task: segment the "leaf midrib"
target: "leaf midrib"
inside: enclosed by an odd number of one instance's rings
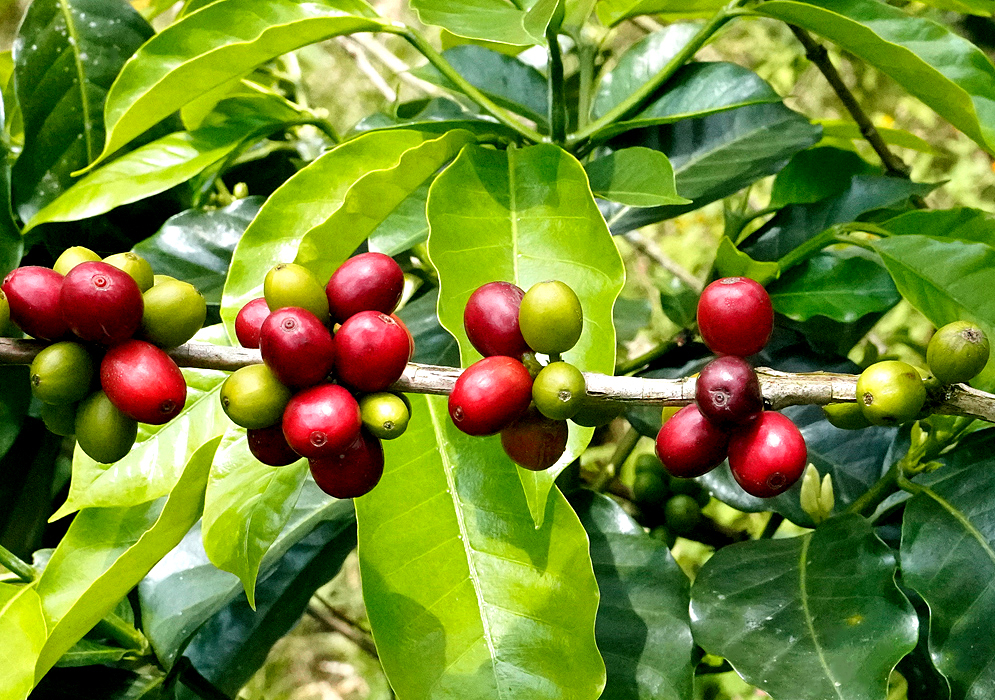
[[[816,632],[812,615],[809,607],[807,591],[807,553],[813,535],[809,534],[803,537],[799,561],[800,595],[802,610],[809,633],[814,645],[819,661],[823,668],[829,681],[833,684],[834,691],[839,700],[845,700],[839,689],[840,685],[836,680],[827,662]]]
[[[73,55],[79,80],[77,85],[80,93],[80,100],[84,126],[83,130],[86,142],[88,163],[96,157],[93,147],[90,107],[86,96],[85,83],[86,76],[84,72],[80,54],[80,39],[67,0],[58,0],[60,10],[65,19],[70,40],[70,45]]]

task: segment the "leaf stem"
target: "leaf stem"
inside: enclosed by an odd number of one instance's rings
[[[30,582],[34,580],[37,574],[34,568],[25,562],[0,544],[0,563],[21,580],[25,582]]]
[[[758,539],[771,539],[784,521],[784,516],[776,512],[772,512],[771,515]]]
[[[149,651],[149,643],[146,637],[132,625],[114,613],[110,613],[97,623],[95,630],[118,642],[122,647],[139,652],[144,655]]]
[[[901,473],[900,460],[893,463],[886,473],[875,482],[868,490],[849,505],[843,513],[850,514],[869,515],[887,498],[897,490]]]
[[[597,47],[583,38],[583,30],[580,30],[575,38],[579,67],[578,73],[579,85],[577,124],[578,128],[583,128],[589,123],[593,91],[595,63],[597,56]]]
[[[548,26],[545,33],[548,46],[547,88],[548,112],[552,141],[557,144],[563,145],[566,136],[567,114],[564,86],[564,69],[557,31],[552,26]]]
[[[630,426],[628,430],[616,444],[616,448],[611,457],[590,487],[599,492],[604,491],[607,486],[617,475],[618,470],[630,455],[641,437],[640,432]]]

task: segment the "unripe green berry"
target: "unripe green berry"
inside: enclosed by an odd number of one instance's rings
[[[571,349],[580,338],[583,328],[583,313],[580,301],[575,292],[567,285],[560,281],[553,280],[535,284],[526,293],[522,300],[519,312],[519,324],[523,337],[528,345],[537,352],[552,355],[563,353]]]
[[[664,543],[668,549],[673,547],[676,542],[676,535],[670,529],[663,525],[654,528],[649,532],[650,536]]]
[[[222,407],[230,419],[239,426],[249,429],[265,428],[280,422],[285,409],[292,396],[291,390],[282,384],[265,364],[257,364],[240,368],[225,380],[222,386],[220,396]]]
[[[313,273],[305,267],[292,263],[281,263],[272,268],[266,275],[264,282],[264,294],[268,307],[272,311],[287,307],[296,307],[305,309],[315,315],[323,324],[327,324],[329,319],[329,305],[325,290]]]
[[[898,361],[882,361],[870,366],[859,376],[856,389],[857,401],[868,421],[876,425],[892,426],[906,422],[915,418],[924,404],[926,397],[925,387],[917,370],[909,364]]]
[[[662,463],[654,454],[644,453],[637,456],[634,463],[634,469],[636,474],[643,472],[649,472],[664,475],[665,471]]]
[[[679,493],[668,500],[664,508],[667,527],[678,535],[686,535],[693,531],[700,521],[701,517],[701,511],[699,505],[693,497]]]
[[[932,373],[942,384],[962,383],[970,380],[983,370],[989,358],[990,350],[989,341],[983,331],[975,324],[964,321],[959,321],[943,326],[934,334],[927,347],[927,362]]]
[[[687,495],[695,497],[702,491],[702,487],[693,479],[689,478],[671,477],[669,484],[672,493]]]
[[[33,395],[43,402],[49,404],[61,405],[75,403],[81,400],[88,394],[94,371],[93,359],[84,347],[77,343],[65,341],[52,344],[40,351],[33,361],[30,368],[30,382]]]
[[[64,250],[62,254],[58,257],[53,266],[55,271],[64,276],[77,265],[86,262],[93,262],[101,260],[100,256],[92,250],[82,246],[74,246]]]
[[[78,446],[92,459],[100,463],[113,463],[128,454],[135,442],[137,435],[137,421],[127,416],[114,406],[103,391],[96,391],[80,403],[76,414],[75,432]]]
[[[541,370],[533,382],[532,395],[537,408],[543,415],[554,420],[563,420],[574,417],[586,395],[586,384],[582,373],[575,366],[565,362],[553,362]]]
[[[150,264],[142,257],[132,252],[125,252],[112,255],[104,259],[105,262],[125,272],[134,279],[142,293],[143,293],[152,287],[154,283],[154,275]]]
[[[364,396],[359,402],[362,423],[372,434],[381,439],[394,439],[401,436],[406,430],[410,417],[410,406],[407,401],[400,396],[390,392],[377,392]]]
[[[207,308],[206,301],[201,293],[191,284],[175,280],[167,280],[155,285],[143,294],[144,306],[141,327],[142,337],[152,343],[164,348],[176,347],[189,341],[203,325],[206,318]]]
[[[75,402],[70,404],[57,405],[51,404],[42,404],[40,412],[41,418],[48,430],[56,435],[67,437],[75,434],[75,423],[78,405]]]
[[[865,417],[863,409],[859,403],[841,403],[826,404],[823,408],[826,418],[830,424],[840,429],[849,430],[863,429],[871,425],[870,421]]]
[[[669,490],[661,474],[647,471],[636,473],[632,488],[634,501],[641,505],[663,506],[669,494]]]

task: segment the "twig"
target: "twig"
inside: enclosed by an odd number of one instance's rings
[[[704,287],[703,283],[675,261],[667,256],[652,242],[648,240],[636,231],[632,231],[623,235],[626,241],[630,243],[638,252],[644,255],[679,279],[693,291],[700,293]]]
[[[784,520],[784,516],[776,512],[772,512],[759,538],[760,539],[767,539],[772,538]]]
[[[358,69],[362,72],[390,104],[397,101],[397,93],[386,81],[383,77],[370,62],[361,47],[347,37],[339,37],[338,42],[354,61]]]
[[[344,636],[355,644],[375,659],[379,658],[372,636],[355,623],[319,597],[315,596],[308,604],[307,613],[330,629]],[[319,601],[320,606],[314,602]]]
[[[34,568],[28,564],[0,544],[0,563],[9,571],[25,582],[30,582],[34,580],[37,575]]]

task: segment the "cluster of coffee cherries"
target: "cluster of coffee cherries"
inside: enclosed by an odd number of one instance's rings
[[[448,409],[451,419],[461,431],[474,436],[500,434],[502,447],[511,459],[524,468],[539,471],[554,465],[565,451],[568,437],[567,419],[586,425],[584,415],[585,379],[578,368],[560,359],[560,355],[574,347],[583,330],[583,314],[580,301],[575,292],[562,281],[552,280],[535,284],[526,292],[512,283],[497,281],[482,285],[470,296],[464,311],[464,328],[472,346],[485,357],[464,370],[457,380],[449,397]],[[536,352],[547,355],[551,361],[543,367],[535,357]]]
[[[257,460],[271,466],[285,466],[307,457],[314,480],[324,492],[338,498],[358,497],[370,491],[381,479],[385,461],[381,440],[399,437],[407,427],[411,407],[405,396],[386,391],[401,376],[414,351],[414,340],[402,321],[393,314],[401,298],[404,284],[403,271],[391,257],[378,253],[362,253],[344,262],[323,286],[309,269],[293,263],[275,265],[264,278],[264,296],[250,301],[238,313],[235,324],[237,339],[244,348],[259,348],[263,363],[244,367],[234,372],[223,384],[220,396],[223,409],[232,421],[247,430],[248,447]]]
[[[10,320],[28,336],[53,343],[39,352],[29,368],[32,394],[42,402],[41,416],[48,429],[61,436],[75,435],[81,450],[98,462],[111,463],[127,455],[136,440],[138,422],[161,426],[184,408],[187,387],[179,368],[164,350],[186,343],[204,325],[207,302],[194,286],[171,277],[155,275],[148,261],[133,253],[120,253],[103,258],[80,245],[63,251],[52,268],[29,266],[14,269],[4,280],[0,297],[0,321]]]
[[[651,454],[641,454],[636,457],[634,464],[635,473],[632,488],[633,500],[640,508],[640,522],[649,528],[652,536],[666,543],[668,547],[673,547],[677,536],[689,536],[698,526],[702,519],[701,509],[709,503],[711,494],[694,480],[669,476],[658,458]]]
[[[803,436],[790,419],[779,413],[765,410],[759,381],[753,367],[743,358],[758,352],[766,345],[773,328],[773,307],[762,285],[748,278],[731,277],[717,280],[706,287],[698,303],[697,318],[699,331],[707,347],[719,356],[704,367],[696,379],[694,403],[680,409],[665,421],[656,439],[656,453],[672,477],[691,478],[705,474],[728,458],[733,477],[747,493],[761,498],[773,497],[785,491],[800,478],[807,463],[807,450]]]

